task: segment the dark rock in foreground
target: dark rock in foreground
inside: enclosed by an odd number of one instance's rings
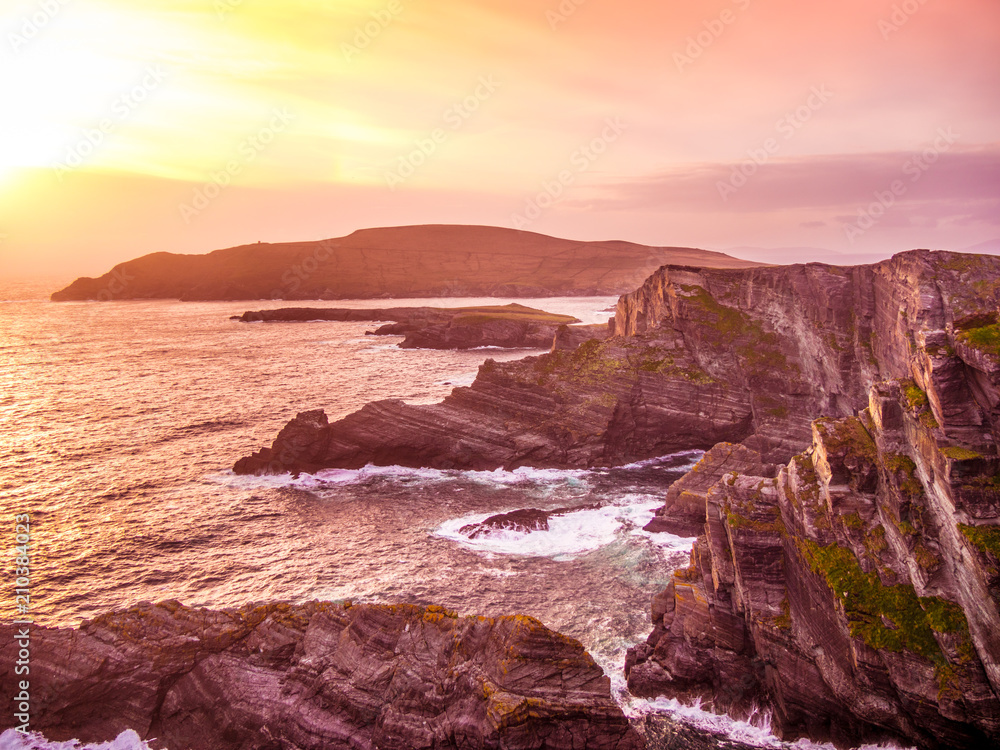
[[[313,604],[278,604],[219,611],[186,608],[174,601],[110,613],[83,624],[79,630],[31,628],[31,728],[54,740],[108,741],[129,727],[158,747],[195,750],[249,750],[294,747],[302,750],[439,748],[573,750],[639,750],[643,744],[609,694],[609,680],[577,641],[561,636],[529,617],[460,618],[437,607]],[[0,694],[14,696],[16,649],[12,625],[0,625]]]
[[[557,332],[570,329],[579,320],[571,316],[555,314],[513,303],[508,305],[453,308],[411,307],[372,309],[318,308],[281,308],[272,310],[250,311],[233,318],[242,322],[292,322],[326,320],[337,321],[396,321],[374,330],[371,335],[401,335],[405,337],[399,346],[405,348],[462,349],[492,346],[503,348],[552,348]],[[597,330],[587,325],[579,335],[604,339],[609,331],[606,325]]]

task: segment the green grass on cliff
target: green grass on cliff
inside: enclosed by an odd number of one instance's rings
[[[941,449],[941,454],[950,459],[958,461],[980,459],[984,456],[976,451],[957,446],[949,446]]]
[[[957,339],[994,357],[1000,357],[1000,324],[992,324],[957,332]]]
[[[916,413],[921,424],[932,429],[940,427],[932,412],[927,394],[911,379],[904,379],[899,381],[905,403],[909,410]]]
[[[823,418],[818,419],[814,422],[829,453],[837,453],[843,450],[845,454],[855,456],[870,464],[874,464],[877,459],[877,449],[871,436],[859,418],[855,417],[848,417],[843,419]]]
[[[998,560],[1000,560],[1000,527],[996,526],[973,526],[959,523],[958,527],[963,536],[975,547],[982,552],[991,555]]]
[[[452,318],[453,325],[480,325],[500,320],[532,323],[557,325],[579,323],[578,319],[572,316],[556,314],[513,303],[505,306],[491,306],[460,308],[455,309],[457,314]]]
[[[959,605],[938,597],[918,597],[912,585],[883,585],[875,572],[865,573],[853,553],[848,549],[834,545],[822,547],[808,539],[798,539],[795,544],[812,571],[824,578],[835,597],[842,602],[852,637],[859,639],[872,648],[897,652],[907,650],[926,658],[937,667],[940,682],[951,673],[951,668],[935,637],[934,632],[957,635],[963,657],[972,657],[972,644],[964,611]]]
[[[698,322],[716,334],[717,344],[721,346],[729,345],[740,360],[740,364],[752,372],[799,370],[798,366],[790,363],[780,348],[780,338],[774,333],[766,332],[758,321],[752,319],[740,310],[720,304],[707,290],[699,286],[681,284],[680,288],[686,296],[681,297],[691,306],[705,313]]]
[[[536,361],[534,368],[537,374],[536,382],[541,385],[547,383],[551,375],[568,383],[589,387],[610,385],[614,381],[631,379],[639,372],[651,373],[672,377],[681,377],[697,385],[708,385],[716,381],[687,357],[675,357],[676,351],[634,340],[620,341],[590,339],[572,351],[555,351],[541,357]]]
[[[924,488],[916,473],[917,468],[915,462],[909,457],[903,454],[895,453],[887,453],[883,455],[883,464],[905,497],[912,500],[918,499],[924,496]]]

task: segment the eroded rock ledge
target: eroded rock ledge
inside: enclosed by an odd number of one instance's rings
[[[274,604],[221,611],[187,608],[173,601],[109,613],[73,629],[31,628],[32,728],[53,740],[108,741],[129,727],[159,747],[213,750],[294,747],[303,749],[516,748],[636,750],[644,746],[610,696],[610,681],[577,641],[555,633],[530,617],[461,618],[440,608],[399,605]],[[16,649],[11,625],[0,625],[0,693],[14,696]]]
[[[323,320],[338,321],[393,321],[368,333],[374,335],[402,335],[405,339],[399,344],[400,348],[465,349],[480,347],[521,348],[552,348],[557,332],[563,329],[562,337],[571,339],[578,336],[569,326],[581,322],[573,316],[555,314],[513,303],[508,305],[453,308],[411,307],[367,309],[343,308],[316,308],[300,307],[253,311],[231,318],[243,322],[298,322]],[[594,326],[584,326],[586,333],[593,337],[605,338],[608,329],[596,330]]]
[[[867,387],[887,373],[909,377],[910,342],[944,329],[944,298],[981,312],[983,305],[957,265],[974,262],[976,278],[995,278],[1000,260],[992,257],[913,251],[875,265],[842,268],[818,264],[733,270],[664,266],[618,304],[611,338],[585,341],[573,350],[558,344],[550,354],[502,364],[487,360],[471,387],[457,388],[440,404],[413,407],[394,400],[375,402],[331,425],[322,414],[301,415],[290,423],[270,447],[238,461],[237,473],[280,473],[332,468],[358,468],[368,463],[451,468],[575,467],[619,464],[693,448],[708,449],[720,441],[743,442],[769,463],[783,463],[810,443],[811,421],[820,416],[851,416],[867,405]],[[931,326],[924,317],[941,318]]]

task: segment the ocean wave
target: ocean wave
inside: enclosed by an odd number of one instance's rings
[[[77,740],[73,740],[62,742],[49,741],[41,733],[35,732],[23,734],[14,729],[9,729],[0,734],[0,750],[150,750],[150,746],[142,740],[134,730],[125,730],[110,742],[82,744]]]
[[[557,560],[566,560],[602,547],[614,541],[622,524],[617,507],[607,506],[603,508],[582,510],[549,517],[547,530],[519,531],[500,529],[473,539],[460,531],[464,527],[482,522],[496,513],[477,513],[447,521],[435,530],[434,534],[479,552],[534,557],[550,557]]]
[[[831,743],[819,743],[806,739],[790,742],[780,740],[770,731],[771,715],[767,710],[756,711],[746,720],[735,719],[725,714],[717,714],[703,709],[700,699],[689,705],[672,698],[659,697],[655,699],[632,698],[624,703],[623,709],[628,717],[633,719],[652,714],[666,714],[689,725],[705,731],[724,735],[727,739],[752,745],[756,747],[780,750],[835,750]],[[903,748],[896,743],[881,744],[866,744],[859,746],[856,750],[916,750],[912,748]]]
[[[590,472],[586,470],[541,469],[522,467],[512,470],[497,469],[492,471],[419,468],[399,466],[378,466],[369,464],[359,469],[325,469],[313,474],[300,474],[297,478],[288,473],[277,475],[238,475],[231,471],[208,475],[206,481],[240,489],[294,488],[308,490],[339,486],[364,484],[376,479],[393,479],[404,481],[445,482],[463,480],[494,486],[565,483],[575,487],[585,487],[584,480]]]
[[[248,475],[237,475],[231,471],[211,474],[205,478],[210,482],[243,489],[292,487],[302,489],[365,483],[375,478],[417,479],[435,482],[465,480],[496,486],[563,483],[585,488],[587,478],[612,472],[644,470],[661,466],[672,471],[684,471],[694,466],[705,452],[698,450],[692,450],[652,458],[620,466],[588,469],[564,469],[521,467],[513,469],[475,470],[417,468],[394,465],[382,466],[370,464],[358,469],[325,469],[312,474],[304,473],[295,478],[290,474],[252,476]]]
[[[693,468],[704,455],[704,451],[696,449],[655,457],[615,467],[620,470],[631,470],[651,468],[664,464],[670,464],[671,469],[683,470]]]
[[[670,551],[687,551],[696,540],[667,534],[652,534],[640,528],[652,518],[653,510],[663,502],[652,495],[625,494],[616,503],[596,508],[592,507],[556,512],[547,518],[548,529],[516,530],[499,528],[491,532],[481,533],[474,538],[462,532],[463,528],[481,523],[500,512],[470,514],[444,522],[432,533],[469,549],[488,554],[500,554],[528,557],[547,557],[557,560],[569,560],[613,543],[624,530],[635,536],[642,536]]]

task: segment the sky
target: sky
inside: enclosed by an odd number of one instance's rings
[[[842,0],[834,4],[793,0],[370,0],[0,0],[0,274],[99,275],[120,261],[157,251],[196,253],[257,241],[297,241],[341,236],[365,227],[447,223],[512,227],[580,240],[622,239],[658,246],[774,249],[775,260],[886,256],[911,248],[960,249],[1000,238],[1000,3],[995,0]]]

